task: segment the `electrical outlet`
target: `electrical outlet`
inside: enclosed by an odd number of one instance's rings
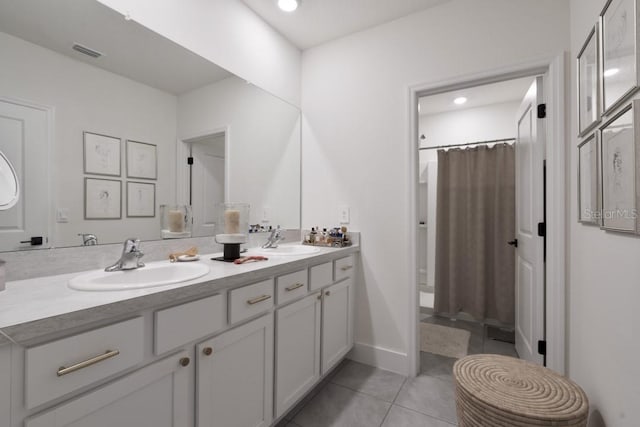
[[[339,220],[340,224],[349,224],[350,220],[350,210],[348,206],[341,206],[339,209]]]

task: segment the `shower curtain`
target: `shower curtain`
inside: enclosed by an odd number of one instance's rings
[[[498,144],[492,147],[482,146],[464,149],[438,150],[438,163],[436,223],[435,313],[452,315],[464,310],[478,320],[494,319],[508,325],[514,325],[515,297],[515,250],[506,243],[515,237],[515,149],[513,145]]]

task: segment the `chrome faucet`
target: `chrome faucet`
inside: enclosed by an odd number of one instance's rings
[[[277,248],[280,241],[285,240],[285,237],[281,235],[282,230],[281,229],[279,225],[274,229],[272,229],[267,241],[267,242],[261,247],[265,249],[270,248]]]
[[[129,270],[140,268],[145,266],[145,264],[139,260],[145,255],[139,249],[140,239],[130,238],[125,240],[121,257],[117,262],[112,265],[105,268],[106,272]]]
[[[98,243],[97,235],[84,233],[79,233],[78,236],[81,236],[83,241],[83,246],[88,246],[97,245]]]

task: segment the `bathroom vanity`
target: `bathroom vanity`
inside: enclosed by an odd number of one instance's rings
[[[322,249],[316,254],[271,257],[269,261],[239,265],[210,261],[207,255],[199,262],[208,264],[211,272],[200,278],[182,283],[154,288],[123,291],[84,292],[69,289],[66,284],[73,274],[10,282],[0,300],[0,425],[14,427],[109,426],[113,425],[145,427],[175,426],[268,427],[279,420],[343,359],[353,345],[354,275],[359,246],[339,249]]]

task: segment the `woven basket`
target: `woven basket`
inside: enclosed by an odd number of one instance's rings
[[[456,389],[456,404],[459,427],[523,427],[535,426],[586,427],[588,415],[588,399],[580,387],[570,380],[546,368],[521,360],[510,357],[484,354],[468,356],[458,360],[453,367]]]

